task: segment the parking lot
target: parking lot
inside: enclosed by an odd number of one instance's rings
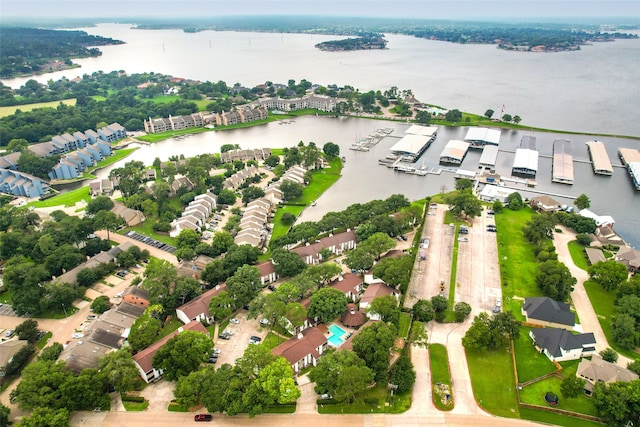
[[[241,310],[236,314],[235,318],[239,320],[238,324],[229,323],[225,330],[233,333],[229,340],[220,339],[217,335],[215,338],[215,343],[214,347],[221,350],[216,367],[225,363],[234,365],[236,360],[243,356],[245,349],[250,345],[249,340],[251,336],[258,336],[264,340],[268,332],[268,326],[264,327],[260,325],[258,319],[247,319],[247,310]],[[219,334],[224,331],[218,331]]]
[[[178,249],[173,246],[165,243],[143,235],[134,231],[129,231],[126,236],[132,239],[145,244],[161,250],[165,251],[169,253],[173,253]]]
[[[0,316],[10,316],[14,317],[17,316],[15,312],[13,310],[10,304],[2,303],[2,306],[0,306]]]

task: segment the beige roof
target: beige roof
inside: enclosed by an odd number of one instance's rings
[[[567,181],[574,182],[573,158],[571,152],[571,148],[570,141],[566,139],[555,139],[553,142],[553,180]]]
[[[207,318],[210,317],[209,308],[209,304],[212,298],[227,289],[226,284],[223,284],[211,289],[192,300],[177,308],[179,310],[183,312],[189,319],[193,319],[200,315],[204,314]]]
[[[464,141],[456,140],[450,140],[445,147],[440,155],[440,160],[456,160],[461,161],[464,157],[470,145],[470,143]]]
[[[585,248],[585,251],[588,257],[590,265],[591,264],[592,265],[598,262],[602,261],[606,261],[606,259],[601,249],[595,248]]]
[[[640,150],[628,148],[619,148],[618,152],[624,164],[625,163],[626,164],[634,162],[640,162]]]
[[[636,373],[612,363],[603,360],[601,356],[595,353],[590,360],[582,358],[577,370],[576,375],[583,378],[593,384],[600,382],[608,383],[617,382],[627,382],[636,380],[640,377]]]
[[[24,347],[28,345],[28,340],[10,340],[5,342],[0,343],[0,368],[5,367],[11,359],[16,354]]]
[[[613,173],[612,166],[604,144],[602,142],[594,140],[586,143],[587,147],[588,146],[591,158],[594,164],[594,170],[601,171],[605,171]]]

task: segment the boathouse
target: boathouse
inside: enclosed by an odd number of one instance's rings
[[[487,145],[494,145],[498,146],[500,141],[501,131],[499,130],[486,128],[476,127],[471,127],[467,132],[464,141],[470,143],[470,148],[481,148]]]
[[[440,156],[440,164],[447,164],[460,165],[462,162],[470,146],[470,143],[464,141],[456,140],[450,140],[445,147]]]
[[[555,139],[553,142],[553,159],[552,182],[567,184],[573,184],[574,180],[573,159],[571,149],[571,141],[566,139]]]
[[[606,151],[605,145],[600,141],[594,140],[586,143],[588,148],[590,157],[593,163],[593,169],[595,174],[605,175],[609,176],[613,174],[613,169],[608,155]]]

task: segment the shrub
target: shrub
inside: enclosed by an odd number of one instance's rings
[[[591,239],[589,235],[584,233],[581,233],[576,236],[576,238],[577,242],[582,245],[585,246],[589,246],[591,242]]]

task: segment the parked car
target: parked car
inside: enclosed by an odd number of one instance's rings
[[[72,338],[77,339],[85,337],[83,333],[74,333],[72,336]]]
[[[239,324],[240,322],[237,318],[233,318],[229,320],[230,323],[235,324]]]
[[[258,343],[262,341],[262,339],[258,336],[251,336],[250,338],[250,342],[251,341]]]
[[[468,239],[465,237],[459,237],[458,240],[460,242],[468,242]]]
[[[94,320],[98,317],[95,315],[88,315],[87,318],[87,320]]]
[[[8,330],[5,332],[5,336],[7,337],[11,337],[15,332],[15,330],[11,329],[12,330]]]
[[[276,290],[276,287],[272,284],[271,284],[267,286],[269,290],[274,291]]]
[[[194,421],[199,422],[207,422],[212,421],[213,417],[211,414],[198,414],[194,416]]]
[[[218,337],[224,340],[229,340],[231,337],[232,336],[225,332],[224,332],[220,334],[219,335]]]
[[[269,325],[270,323],[268,319],[263,318],[263,319],[260,320],[260,324],[263,325]]]
[[[496,307],[501,307],[501,300],[500,298],[496,298],[496,302],[495,303]]]

